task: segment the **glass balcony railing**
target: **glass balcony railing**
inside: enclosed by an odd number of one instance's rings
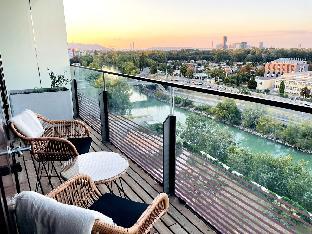
[[[311,147],[309,141],[312,136],[307,133],[311,130],[311,114],[249,102],[179,89],[175,95],[182,100],[175,110],[185,114],[177,118],[179,124],[176,160],[176,194],[184,199],[187,204],[216,226],[218,230],[225,232],[229,230],[248,233],[264,231],[268,233],[307,232],[311,223],[307,221],[310,215],[307,211],[311,210],[311,199],[309,198],[312,182],[311,172],[312,168]]]
[[[168,147],[163,123],[169,115],[176,116],[175,146],[174,164],[174,194],[185,201],[188,206],[221,232],[240,233],[309,233],[312,229],[312,146],[312,108],[292,103],[286,103],[279,100],[270,100],[238,94],[233,94],[218,90],[200,88],[191,84],[186,85],[181,83],[157,78],[143,78],[107,71],[94,71],[96,80],[91,80],[88,75],[91,71],[83,67],[74,67],[78,84],[79,108],[80,117],[92,126],[96,131],[101,132],[101,111],[98,105],[97,93],[104,90],[108,93],[108,118],[109,140],[123,152],[159,182],[165,182],[166,166],[163,159],[164,152]]]
[[[158,89],[153,83],[133,80],[118,76],[106,75],[105,85],[109,98],[109,123],[110,141],[156,179],[157,181],[162,182],[163,170],[163,147],[162,124],[169,113],[169,107],[163,105],[151,96],[147,94],[146,89]],[[158,114],[158,107],[162,108],[162,114]]]
[[[100,91],[93,83],[96,78],[103,76],[102,72],[90,70],[76,68],[72,66],[71,70],[74,78],[77,82],[78,96],[78,100],[79,104],[78,111],[79,115],[86,123],[99,132],[101,131],[100,111],[99,102],[99,93]]]

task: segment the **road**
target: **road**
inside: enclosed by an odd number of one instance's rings
[[[212,89],[221,91],[225,91],[233,93],[241,93],[241,92],[238,88],[225,86],[226,85],[220,85],[213,83],[212,84],[210,80],[205,80],[201,81],[201,80],[190,79],[182,77],[174,77],[170,76],[166,78],[165,76],[155,75],[149,75],[148,77],[150,78],[160,79],[168,81],[173,81],[180,84],[187,85],[194,85],[199,87]],[[289,98],[279,97],[281,96],[254,92],[250,91],[249,95],[277,101],[290,103],[300,105],[308,106],[312,108],[312,103],[310,102],[298,100],[294,97],[293,99]],[[147,77],[146,74],[145,73],[145,77]]]
[[[257,104],[252,103],[238,100],[235,100],[237,105],[240,110],[243,110],[250,106],[256,106],[256,108],[262,108],[268,112],[272,117],[285,123],[292,122],[297,122],[299,118],[299,120],[311,120],[311,115],[309,114],[299,112],[265,105]],[[150,75],[149,78],[156,79],[161,79],[168,81],[173,81],[180,84],[186,85],[194,85],[205,88],[230,92],[235,93],[239,93],[238,88],[228,87],[211,83],[208,81],[191,80],[187,78],[179,77],[168,77],[162,76]],[[191,91],[180,89],[176,89],[175,94],[192,100],[196,104],[205,104],[213,106],[217,105],[221,101],[225,99],[224,97],[214,95],[210,95]],[[254,92],[253,91],[250,95],[258,96],[263,98],[275,100],[283,102],[288,102],[296,104],[307,105],[312,107],[311,103],[307,102],[300,101],[296,101],[289,99],[284,98],[277,96],[261,94]]]

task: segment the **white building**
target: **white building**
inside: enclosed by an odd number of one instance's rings
[[[194,73],[193,78],[196,79],[202,80],[207,79],[208,79],[208,75],[205,73]]]
[[[257,89],[259,90],[263,90],[267,89],[272,90],[279,92],[279,88],[282,81],[284,81],[285,87],[285,93],[293,95],[299,96],[301,91],[304,87],[306,87],[311,90],[312,90],[312,72],[298,72],[296,73],[290,73],[284,74],[278,77],[271,77],[273,76],[265,77],[257,77],[256,79],[257,85]]]
[[[264,77],[256,77],[256,79],[255,79],[257,83],[257,90],[261,90],[261,91],[265,90],[269,89],[267,90],[272,90],[274,87],[274,82],[276,78],[277,77],[266,76]]]
[[[278,78],[274,80],[274,91],[278,92],[281,82],[284,81],[285,87],[285,93],[293,95],[300,96],[300,93],[303,88],[307,87],[308,89],[312,90],[312,72],[305,72],[303,73],[293,73],[285,74]]]

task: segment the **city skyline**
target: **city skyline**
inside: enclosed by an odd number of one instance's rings
[[[165,0],[154,1],[148,0],[112,0],[102,1],[98,0],[84,1],[64,0],[64,5],[68,42],[73,43],[99,44],[105,47],[119,49],[130,49],[130,44],[134,43],[135,49],[141,49],[155,47],[177,47],[210,48],[222,43],[223,35],[228,37],[228,45],[239,42],[245,41],[254,46],[259,46],[259,42],[264,42],[265,47],[288,48],[298,48],[301,44],[301,48],[312,48],[312,18],[309,14],[312,9],[312,1],[308,0],[293,1],[289,0],[279,0],[271,1],[267,0],[257,1],[239,0],[235,1],[225,0],[212,0],[208,1],[200,0],[189,1]]]

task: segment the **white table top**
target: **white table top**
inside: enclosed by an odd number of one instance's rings
[[[126,171],[129,166],[128,161],[117,153],[111,152],[92,152],[80,155],[79,155],[75,161],[70,167],[65,169],[61,174],[66,180],[78,174],[84,174],[90,176],[94,182],[98,182],[110,179],[114,177],[119,176]]]

